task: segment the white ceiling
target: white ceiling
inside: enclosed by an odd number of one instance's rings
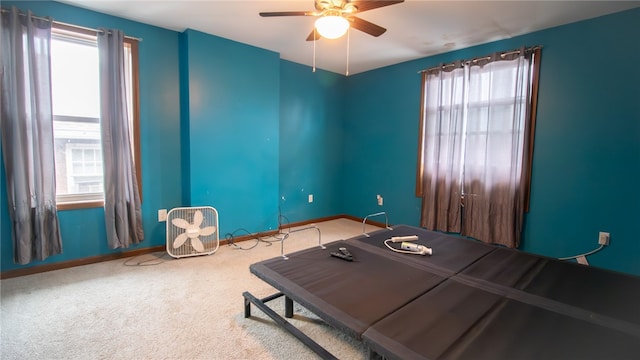
[[[387,32],[376,38],[356,30],[350,33],[349,75],[381,67],[492,41],[508,38],[538,30],[591,18],[640,6],[640,1],[530,1],[516,0],[506,1],[407,0],[403,3],[367,11],[357,16],[386,28]],[[180,32],[188,28],[277,52],[284,59],[311,66],[313,62],[313,42],[304,41],[313,28],[314,17],[259,17],[258,12],[285,11],[314,11],[314,0],[271,1],[263,0],[206,0],[184,1],[132,0],[59,0],[57,1]],[[347,71],[347,41],[345,37],[335,40],[322,39],[316,43],[316,67],[343,74]]]

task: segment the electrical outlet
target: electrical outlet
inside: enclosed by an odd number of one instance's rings
[[[314,200],[313,195],[314,194],[309,194],[308,197],[308,201],[309,203],[313,203]]]
[[[383,197],[381,195],[377,195],[377,202],[379,206],[383,206]]]
[[[610,233],[606,232],[599,232],[599,237],[598,241],[599,245],[603,245],[605,246],[609,245],[610,235]]]
[[[158,222],[163,222],[167,220],[167,210],[165,209],[159,209],[158,212]]]

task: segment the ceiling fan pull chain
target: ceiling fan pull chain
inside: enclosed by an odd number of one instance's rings
[[[314,40],[313,43],[313,65],[312,72],[316,72],[316,42],[318,42]],[[317,37],[316,31],[317,31],[314,26],[314,39],[318,38]]]
[[[349,61],[350,43],[350,27],[347,31],[347,57],[346,72],[346,76],[350,75],[349,74]]]

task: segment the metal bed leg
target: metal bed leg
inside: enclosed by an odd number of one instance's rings
[[[371,360],[384,360],[385,358],[369,347],[368,350],[368,359]]]
[[[248,311],[246,307],[252,303],[268,316],[280,326],[294,336],[305,345],[308,347],[323,359],[332,360],[338,360],[338,358],[333,355],[312,339],[306,335],[286,320],[280,316],[263,302],[263,300],[258,299],[248,292],[244,292],[243,295],[245,301],[245,318]],[[277,294],[277,298],[283,294]]]
[[[244,318],[249,318],[251,315],[251,308],[249,299],[246,297],[244,297]]]
[[[247,318],[251,316],[251,312],[250,301],[245,296],[244,301],[244,317]],[[282,293],[277,293],[261,299],[258,300],[262,302],[262,303],[266,303],[270,301],[278,298],[284,296],[284,294]],[[291,303],[291,316],[289,317],[293,317],[293,301],[289,300]],[[287,303],[285,300],[285,304],[287,307]]]
[[[285,317],[288,318],[293,318],[293,300],[286,296],[285,297]]]

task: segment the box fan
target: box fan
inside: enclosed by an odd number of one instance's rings
[[[171,209],[167,214],[166,228],[167,240],[166,249],[168,254],[175,258],[204,255],[208,255],[213,253],[219,248],[218,219],[218,214],[216,208],[204,206],[202,207],[183,207]]]

